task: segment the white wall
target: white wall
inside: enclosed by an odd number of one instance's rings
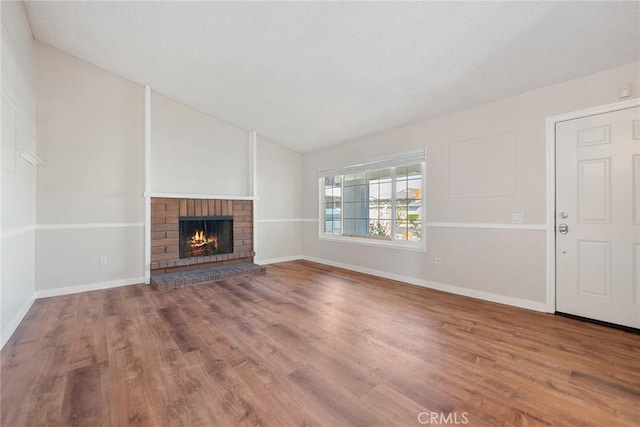
[[[234,196],[250,196],[250,145],[248,132],[152,91],[151,100],[151,191],[159,193],[177,193]]]
[[[203,113],[155,92],[151,94],[151,193],[211,195],[216,196],[251,196],[251,149],[249,132]],[[258,137],[256,154],[257,186],[255,247],[256,251],[256,262],[263,264],[302,257],[301,223],[302,199],[301,193],[302,156],[271,141]]]
[[[38,152],[46,163],[38,168],[37,197],[37,225],[35,255],[35,278],[37,295],[44,296],[144,281],[144,202],[145,180],[144,139],[144,88],[40,42],[36,42],[36,60]],[[250,196],[251,160],[249,132],[207,115],[155,92],[151,93],[151,112],[150,193],[232,196]],[[286,221],[261,225],[257,235],[267,239],[259,258],[265,260],[301,255],[300,223],[288,221],[301,215],[301,155],[260,138],[257,158],[261,199],[256,216]],[[99,257],[107,257],[108,265],[99,266]]]
[[[0,254],[1,287],[0,298],[0,346],[3,346],[20,322],[33,300],[34,290],[34,245],[35,201],[34,197],[35,175],[35,168],[16,154],[21,150],[35,152],[35,123],[34,64],[33,37],[22,2],[2,2],[2,20],[2,133],[1,210],[2,248]]]
[[[256,262],[263,264],[292,259],[299,259],[302,255],[302,155],[292,151],[259,136],[257,143],[257,190],[259,199],[256,203],[257,225],[256,235],[257,245],[257,251]]]
[[[251,196],[251,169],[252,157],[249,132],[198,111],[155,92],[151,93],[151,193],[188,194],[222,196]],[[302,257],[301,221],[302,201],[301,191],[302,156],[271,141],[258,136],[256,158],[258,200],[256,202],[256,261],[263,264]]]
[[[482,296],[496,296],[521,305],[545,303],[545,236],[541,226],[545,220],[545,162],[544,117],[616,101],[618,84],[633,81],[637,96],[639,63],[635,63],[424,122],[359,139],[302,156],[260,137],[257,146],[257,261],[265,263],[303,256],[420,283],[437,282]],[[40,296],[143,280],[144,270],[144,196],[143,87],[41,43],[36,44],[38,154],[47,162],[37,170],[37,230],[35,240],[35,286]],[[317,170],[350,164],[416,148],[427,148],[428,210],[427,253],[318,240]],[[248,131],[230,125],[154,92],[151,104],[151,192],[249,196],[251,156]],[[3,200],[23,194],[24,212],[3,207],[2,232],[31,227],[28,192],[15,190],[3,170]],[[26,265],[23,276],[26,284],[15,287],[28,292],[3,294],[12,308],[30,298],[29,275],[34,269]],[[476,228],[476,224],[508,225],[513,212],[524,212],[527,224],[522,230]],[[497,157],[490,156],[476,165],[464,156],[482,145],[478,155],[497,149]],[[502,164],[512,158],[510,167],[490,179],[491,163]],[[34,169],[26,169],[25,179],[15,181],[28,188]],[[473,228],[443,227],[432,223],[464,223]],[[33,253],[28,237],[20,253]],[[107,266],[98,266],[101,255],[109,258]],[[433,258],[442,257],[442,267],[435,268]],[[11,2],[8,10],[23,10]],[[512,179],[514,185],[501,185]]]
[[[427,285],[541,309],[546,301],[545,286],[545,167],[545,117],[618,101],[618,85],[633,81],[634,97],[638,96],[640,70],[637,62],[627,65],[427,121],[362,138],[304,156],[304,216],[318,218],[318,191],[317,170],[359,163],[368,159],[421,148],[427,149],[427,221],[433,225],[426,229],[427,253],[318,240],[318,223],[304,223],[304,256]],[[480,226],[492,223],[495,227],[510,226],[512,213],[525,213],[526,229],[487,229]],[[434,267],[435,257],[442,258],[442,267]],[[460,222],[473,228],[450,227]]]
[[[36,289],[42,296],[54,289],[101,287],[114,283],[141,282],[144,272],[143,227],[144,217],[144,197],[143,88],[131,82],[40,42],[36,42],[37,139],[38,152],[46,164],[39,167],[36,189],[37,208],[36,255]],[[108,265],[100,266],[98,259],[107,256]]]

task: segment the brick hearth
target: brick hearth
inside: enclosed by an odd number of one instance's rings
[[[217,267],[203,268],[192,270],[164,274],[160,274],[152,276],[152,285],[158,290],[164,290],[178,288],[191,285],[219,281],[246,275],[262,274],[266,272],[266,267],[260,266],[250,263],[244,263],[240,264],[226,265]]]
[[[264,268],[253,265],[253,205],[252,201],[236,200],[170,198],[151,198],[151,283],[157,289],[161,290],[185,286],[191,284],[213,281],[236,276],[240,274],[253,274],[264,272]],[[222,216],[233,216],[233,253],[218,255],[184,258],[179,258],[179,217]],[[235,264],[236,268],[227,268]]]

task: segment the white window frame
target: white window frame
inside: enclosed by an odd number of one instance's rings
[[[426,252],[426,227],[426,155],[425,150],[399,154],[394,156],[364,163],[337,168],[318,171],[318,209],[319,213],[318,230],[318,238],[322,240],[371,246]],[[419,241],[378,239],[376,238],[324,233],[325,215],[326,211],[324,207],[325,198],[324,189],[324,181],[325,177],[349,174],[355,171],[365,171],[381,169],[388,167],[392,169],[392,194],[395,202],[396,181],[395,168],[417,163],[421,163],[422,184],[421,213],[422,239]],[[395,237],[396,225],[396,203],[392,203],[391,235]],[[343,231],[344,211],[343,207],[344,200],[341,196],[340,230]],[[344,178],[342,185],[344,189]]]

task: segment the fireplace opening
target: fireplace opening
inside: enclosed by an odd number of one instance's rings
[[[233,216],[208,216],[206,217],[179,217],[179,254],[180,258],[186,258],[191,257],[233,253]]]

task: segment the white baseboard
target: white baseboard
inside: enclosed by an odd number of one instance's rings
[[[35,294],[36,299],[72,294],[97,290],[106,289],[137,284],[141,284],[145,282],[145,277],[139,277],[102,282],[73,286],[50,289],[36,291]]]
[[[409,277],[379,270],[362,267],[309,256],[303,256],[302,259],[323,264],[389,279],[403,282],[427,288],[444,291],[450,293],[517,307],[542,312],[548,312],[548,307],[546,303],[522,299],[476,290]]]
[[[262,260],[256,260],[255,263],[259,265],[265,265],[284,262],[299,260],[303,259],[303,255],[295,255],[293,256],[281,257]]]
[[[1,337],[0,338],[0,349],[2,349],[6,343],[13,334],[19,325],[26,315],[36,298],[32,297],[25,302],[18,312],[5,328],[3,328]]]

